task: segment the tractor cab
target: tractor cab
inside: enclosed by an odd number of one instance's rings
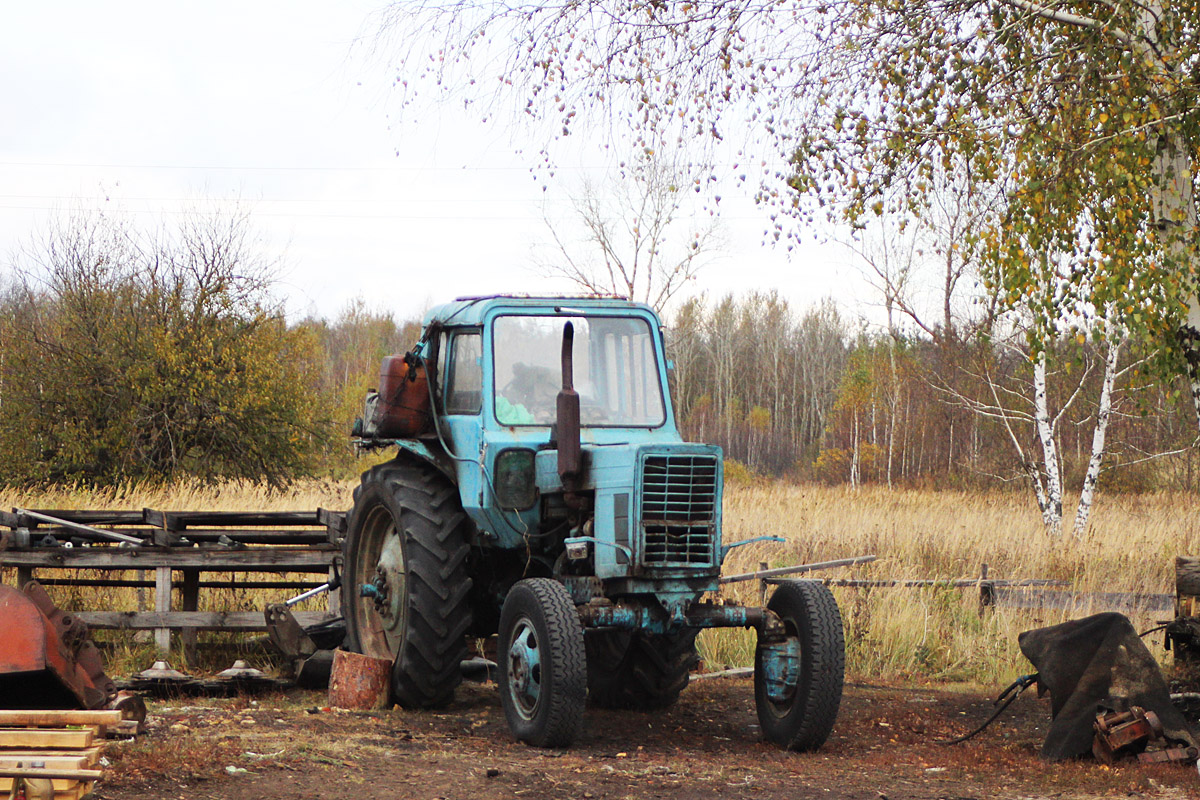
[[[566,553],[575,562],[587,561],[590,574],[603,580],[639,577],[716,577],[720,562],[721,455],[716,446],[684,443],[676,427],[669,394],[661,321],[649,307],[617,298],[541,298],[491,297],[462,299],[431,310],[417,354],[429,368],[431,424],[412,445],[435,455],[458,487],[462,505],[486,545],[526,551],[526,541],[558,530],[550,556]],[[690,595],[698,588],[691,582],[684,590]]]

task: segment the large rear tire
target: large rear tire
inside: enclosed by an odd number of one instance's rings
[[[345,546],[345,614],[349,647],[370,656],[394,660],[391,685],[392,700],[406,708],[437,708],[450,702],[461,679],[460,663],[467,655],[465,634],[472,620],[467,598],[472,584],[466,567],[471,520],[463,512],[456,487],[434,466],[416,459],[400,458],[367,470],[355,491]],[[359,595],[362,585],[373,586],[373,597]]]
[[[583,631],[570,595],[562,584],[546,577],[520,580],[508,591],[501,613],[498,652],[501,701],[509,727],[518,740],[539,747],[567,747],[573,742],[581,727],[587,691],[587,670]]]
[[[652,711],[671,707],[688,684],[691,670],[700,662],[695,645],[696,629],[686,629],[673,634],[650,634],[618,630],[586,632],[589,702],[595,707]]]
[[[757,711],[763,733],[770,740],[789,750],[810,751],[818,749],[828,738],[838,715],[844,680],[844,637],[841,617],[835,598],[825,585],[814,581],[789,581],[781,584],[768,603],[768,609],[778,615],[783,623],[785,635],[782,641],[759,642],[755,660],[755,695]]]

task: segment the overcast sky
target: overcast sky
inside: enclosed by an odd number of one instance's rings
[[[202,200],[243,201],[269,255],[280,255],[287,269],[279,289],[291,314],[333,316],[356,296],[405,318],[461,293],[562,290],[531,268],[532,248],[548,239],[543,215],[563,221],[581,176],[602,181],[613,156],[585,146],[566,153],[547,189],[529,173],[538,144],[522,133],[449,108],[430,107],[398,120],[387,67],[353,42],[371,31],[370,16],[379,2],[210,2],[198,4],[106,1],[7,4],[0,14],[0,264],[9,271],[16,248],[36,235],[57,210],[94,206],[133,215],[150,227]],[[721,257],[703,271],[698,288],[713,294],[777,288],[800,309],[831,294],[852,314],[875,300],[841,247],[812,245],[791,256],[762,244],[766,218],[732,187],[721,202],[728,243]]]

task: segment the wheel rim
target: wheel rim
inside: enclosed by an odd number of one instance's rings
[[[534,626],[527,618],[521,618],[515,626],[507,655],[508,690],[515,709],[526,720],[532,719],[536,712],[542,693],[542,682],[543,678],[539,644]]]
[[[386,507],[376,506],[367,515],[361,532],[362,540],[354,564],[357,582],[374,584],[376,592],[374,597],[356,597],[360,648],[364,654],[375,657],[393,659],[398,651],[402,639],[405,620],[406,569],[401,538],[391,513]],[[359,587],[354,586],[356,596]]]
[[[761,648],[762,670],[767,703],[766,707],[777,719],[786,716],[793,709],[801,677],[803,655],[799,636],[793,620],[784,620],[786,631],[784,641]]]

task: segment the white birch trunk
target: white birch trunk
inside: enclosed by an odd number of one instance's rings
[[[850,485],[852,489],[857,489],[859,482],[859,436],[858,413],[856,410],[853,417],[852,432],[853,441],[852,448],[852,453],[850,469]]]
[[[893,331],[893,340],[890,345],[891,394],[889,401],[889,414],[888,447],[886,473],[887,485],[890,491],[893,487],[893,465],[895,446],[897,416],[900,400],[900,384],[896,367],[896,338]]]
[[[1189,155],[1182,137],[1176,133],[1160,136],[1155,164],[1156,181],[1152,201],[1157,225],[1165,234],[1165,252],[1174,270],[1194,273],[1196,256],[1192,243],[1197,232],[1197,212],[1192,185],[1192,173]],[[1193,289],[1186,323],[1180,333],[1189,365],[1191,391],[1194,406],[1200,421],[1200,300]]]
[[[1078,537],[1083,536],[1086,531],[1104,455],[1106,434],[1112,411],[1112,395],[1116,377],[1121,343],[1117,342],[1110,345],[1106,359],[1105,368],[1098,408],[1096,424],[1094,429],[1090,459],[1084,479],[1073,527],[1073,534]]]
[[[1196,249],[1196,236],[1200,228],[1193,187],[1194,167],[1188,143],[1178,128],[1164,122],[1153,166],[1155,183],[1150,192],[1156,226],[1164,233],[1164,249],[1171,268],[1193,279],[1200,273],[1200,256]],[[1139,7],[1140,36],[1143,43],[1138,50],[1140,55],[1161,71],[1165,85],[1188,83],[1188,77],[1175,74],[1187,68],[1188,60],[1179,58],[1176,42],[1164,37],[1159,23],[1164,19],[1164,4],[1160,1],[1153,1]],[[1187,320],[1180,331],[1188,363],[1193,404],[1200,422],[1200,297],[1196,296],[1199,288],[1193,285],[1189,301]]]
[[[1046,368],[1046,354],[1044,350],[1036,356],[1034,366],[1034,385],[1035,419],[1037,431],[1042,448],[1045,479],[1044,499],[1040,496],[1038,502],[1042,504],[1043,520],[1049,533],[1056,538],[1062,534],[1062,489],[1061,472],[1054,427],[1049,413]]]

